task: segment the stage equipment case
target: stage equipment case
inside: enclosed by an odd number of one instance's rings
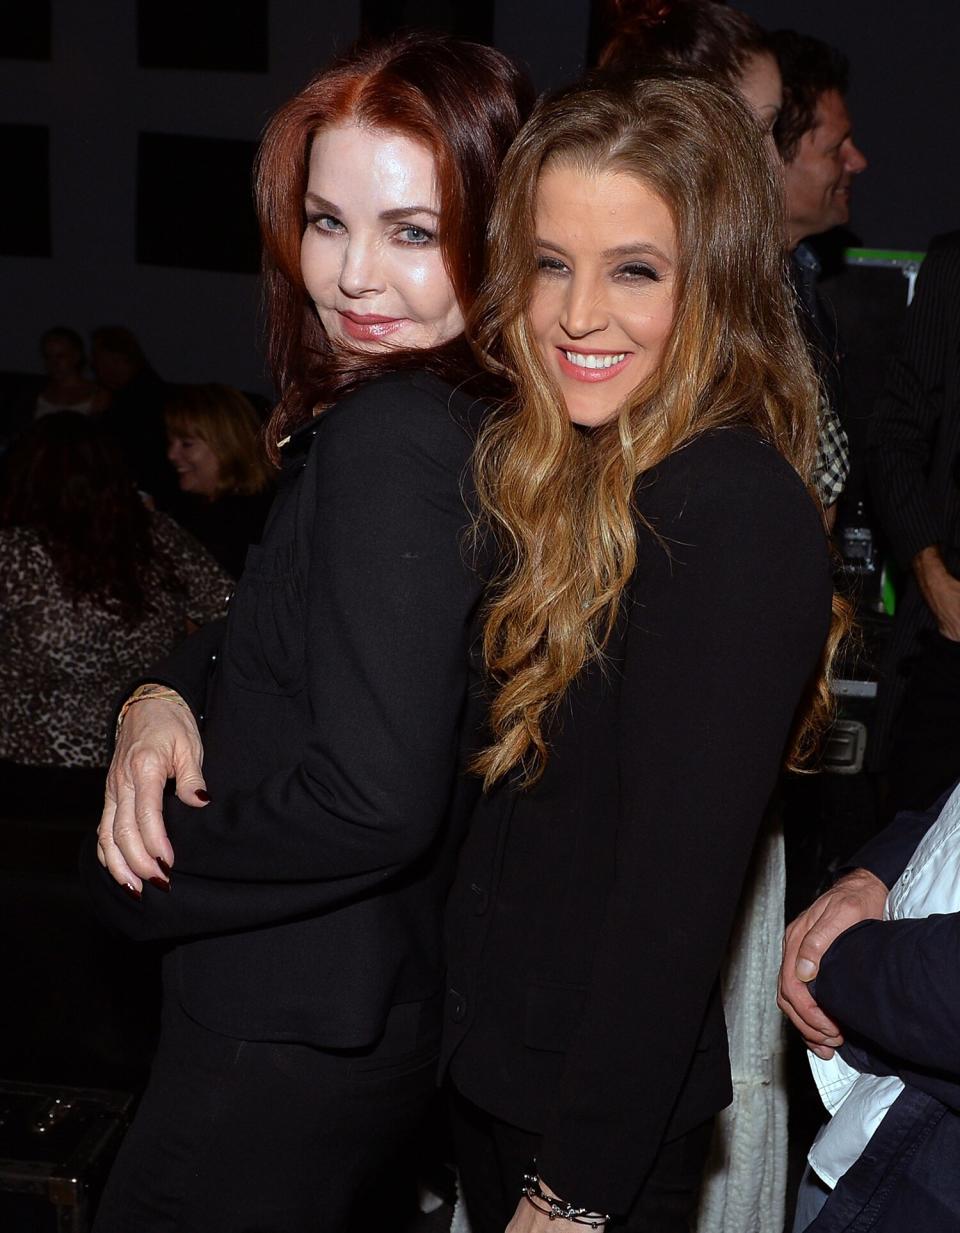
[[[0,1226],[8,1233],[15,1230],[54,1229],[59,1233],[88,1233],[91,1196],[98,1194],[128,1122],[134,1097],[129,1093],[96,1089],[0,1081]],[[54,1210],[43,1212],[36,1200],[48,1202]]]

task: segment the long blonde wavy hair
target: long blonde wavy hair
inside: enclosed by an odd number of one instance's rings
[[[487,277],[471,320],[471,335],[483,364],[509,381],[513,392],[484,428],[474,462],[482,519],[500,540],[508,563],[488,602],[483,641],[485,662],[493,684],[490,743],[473,763],[488,787],[512,771],[522,785],[536,781],[546,764],[548,723],[568,687],[585,665],[601,656],[636,561],[636,479],[706,430],[748,424],[780,452],[809,486],[817,448],[819,386],[796,317],[787,278],[780,176],[761,140],[758,126],[739,100],[702,80],[667,74],[621,87],[598,83],[575,86],[542,103],[521,131],[506,159],[490,226]],[[674,323],[659,368],[631,393],[610,421],[586,432],[573,426],[526,319],[536,272],[535,214],[538,182],[544,167],[561,163],[589,175],[607,172],[634,175],[668,204],[678,239]],[[823,669],[793,735],[790,764],[799,765],[808,756],[830,711],[827,669],[848,622],[844,604],[837,600]]]

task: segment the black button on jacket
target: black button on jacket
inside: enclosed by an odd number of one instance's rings
[[[175,853],[172,894],[145,887],[141,903],[132,902],[86,851],[83,868],[102,915],[131,937],[174,941],[167,963],[186,1011],[206,1027],[241,1038],[304,1041],[327,1047],[360,1047],[377,1039],[391,1005],[432,998],[441,992],[440,916],[462,825],[477,788],[457,774],[474,721],[468,694],[468,648],[482,583],[469,546],[470,458],[481,408],[432,377],[401,375],[377,380],[325,412],[290,441],[276,501],[259,547],[252,548],[222,628],[203,630],[152,675],[175,686],[203,716],[204,771],[212,803],[199,811],[168,797],[164,811]]]

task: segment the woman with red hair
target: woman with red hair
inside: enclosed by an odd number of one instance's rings
[[[282,475],[262,543],[251,549],[224,628],[192,639],[125,702],[97,845],[86,853],[85,874],[101,913],[131,937],[165,942],[163,1029],[151,1080],[101,1202],[96,1233],[202,1230],[206,1233],[336,1233],[370,1218],[372,1183],[414,1131],[434,1090],[442,979],[438,920],[469,801],[456,775],[476,724],[468,682],[469,631],[482,580],[463,533],[472,520],[464,482],[481,413],[476,393],[463,388],[476,371],[461,330],[480,278],[484,232],[498,168],[529,100],[526,84],[507,59],[489,48],[437,36],[410,36],[353,52],[283,106],[267,128],[257,167],[257,199],[264,241],[270,352],[280,394],[267,439]],[[176,777],[176,797],[160,798],[167,776]]]

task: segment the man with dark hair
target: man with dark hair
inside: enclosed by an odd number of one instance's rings
[[[805,239],[848,222],[852,179],[866,168],[867,160],[854,144],[845,98],[848,81],[848,63],[840,52],[817,39],[786,29],[771,34],[770,47],[777,59],[783,80],[783,105],[773,133],[784,162],[787,240],[791,255],[791,273],[811,348],[817,359],[826,399],[821,411],[821,442],[815,479],[829,513],[841,493],[850,468],[846,436],[838,417],[840,390],[838,369],[839,349],[835,324],[824,310],[816,290],[821,264]]]
[[[851,119],[845,101],[849,75],[848,61],[839,51],[814,38],[784,29],[771,34],[771,45],[783,76],[783,106],[773,132],[784,163],[788,243],[792,251],[807,238],[849,222],[852,179],[867,168],[867,159],[853,142]]]

